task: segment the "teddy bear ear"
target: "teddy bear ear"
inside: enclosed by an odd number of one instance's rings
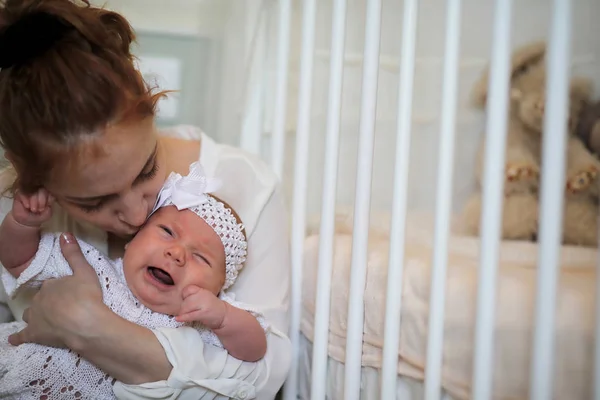
[[[528,67],[541,61],[545,55],[546,49],[546,44],[542,41],[538,41],[521,47],[514,51],[511,60],[510,77],[511,81],[517,76],[527,71]],[[471,94],[471,101],[474,106],[480,108],[484,108],[487,102],[488,89],[489,83],[489,65],[476,83]]]

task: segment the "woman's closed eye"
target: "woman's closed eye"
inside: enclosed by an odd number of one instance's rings
[[[149,170],[142,171],[138,177],[136,179],[135,184],[140,183],[145,181],[152,180],[156,175],[159,168],[159,164],[155,160],[152,166]]]
[[[95,204],[77,204],[77,208],[78,207],[82,210],[87,213],[93,213],[101,210],[104,205],[105,201],[101,201]]]
[[[117,196],[108,196],[108,198],[104,200],[101,200],[93,204],[76,203],[76,206],[82,210],[87,213],[93,213],[101,210],[108,200]],[[136,179],[135,183],[139,183],[153,179],[156,175],[158,170],[158,163],[155,162],[152,166],[150,170],[142,172]]]

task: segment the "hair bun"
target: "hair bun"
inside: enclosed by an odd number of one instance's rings
[[[0,32],[0,68],[4,69],[25,64],[29,61],[40,56],[48,50],[69,31],[73,28],[70,24],[56,16],[45,12],[40,11],[27,14],[15,21]]]

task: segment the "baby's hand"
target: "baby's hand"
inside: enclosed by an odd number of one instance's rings
[[[17,191],[13,203],[12,214],[15,221],[22,225],[33,227],[40,227],[42,224],[50,219],[52,215],[52,210],[51,206],[54,200],[54,199],[48,192],[48,191],[42,188],[33,194],[28,196]]]
[[[215,330],[221,328],[224,322],[227,309],[226,303],[220,299],[211,292],[194,285],[185,287],[182,293],[183,299],[182,305],[179,314],[175,319],[179,322],[199,322],[211,330]]]

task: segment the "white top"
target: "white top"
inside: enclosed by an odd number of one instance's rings
[[[0,398],[20,400],[61,400],[65,398],[65,390],[79,394],[82,399],[114,399],[112,379],[94,365],[68,349],[47,347],[32,343],[25,343],[16,347],[8,344],[8,336],[26,327],[25,322],[17,322],[10,324],[0,324]],[[197,330],[205,344],[224,348],[216,334],[199,323],[184,324],[176,321],[173,316],[155,312],[140,303],[130,290],[123,271],[123,259],[112,260],[84,241],[78,240],[81,249],[86,260],[95,270],[100,282],[103,295],[103,302],[115,313],[127,320],[149,329],[170,328],[190,326]],[[2,282],[9,297],[13,297],[22,287],[39,288],[43,281],[72,275],[72,270],[63,255],[60,246],[60,233],[44,233],[41,238],[39,246],[35,256],[27,268],[16,279],[6,270],[2,269]],[[263,316],[251,307],[238,302],[227,291],[222,291],[218,297],[239,309],[246,310],[256,317],[263,329],[268,333],[268,325]],[[256,388],[246,382],[247,391],[254,393]],[[31,385],[31,381],[39,384]]]
[[[234,208],[244,222],[248,239],[248,259],[236,282],[229,290],[241,302],[252,304],[269,321],[271,332],[267,339],[267,353],[263,359],[255,363],[243,362],[232,357],[223,349],[212,346],[205,346],[197,330],[189,327],[175,328],[160,328],[153,330],[173,368],[168,380],[138,385],[127,385],[117,382],[113,388],[118,399],[198,399],[252,398],[252,392],[248,390],[248,383],[256,387],[256,399],[272,399],[286,378],[291,361],[291,344],[287,336],[290,271],[290,263],[287,218],[283,195],[276,176],[262,160],[238,148],[215,143],[212,139],[198,129],[187,126],[179,126],[163,133],[167,135],[202,141],[200,159],[208,175],[220,178],[224,184],[215,194]],[[69,231],[107,254],[107,236],[98,229],[75,222],[57,208],[48,229],[56,232]],[[31,294],[24,290],[13,300],[7,300],[5,293],[1,294],[16,318],[20,320],[24,309],[29,305]],[[12,206],[12,200],[4,198],[0,200],[0,219],[4,218]],[[198,350],[191,357],[191,348]]]

